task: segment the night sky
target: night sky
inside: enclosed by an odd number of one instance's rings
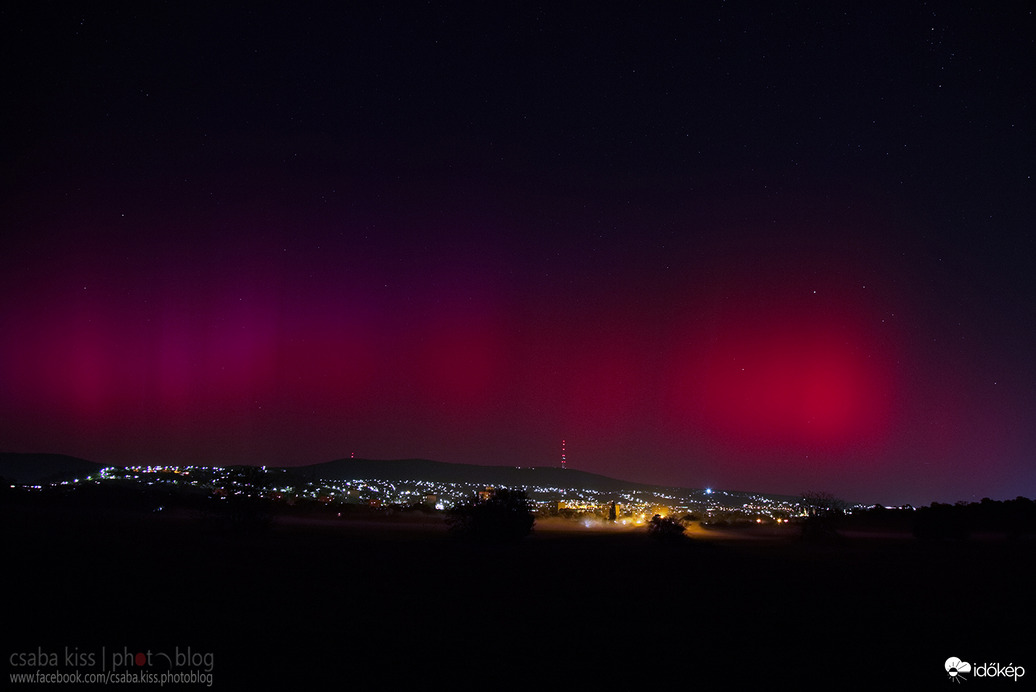
[[[558,465],[563,438],[570,467],[632,481],[781,493],[824,490],[850,501],[918,504],[1036,496],[1036,183],[1036,21],[1026,3],[692,3],[415,5],[397,8],[222,7],[157,2],[106,8],[34,2],[0,10],[3,75],[0,228],[0,451],[65,453],[107,463],[302,464],[347,457],[420,457],[459,463]]]

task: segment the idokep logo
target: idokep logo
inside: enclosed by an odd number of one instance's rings
[[[973,665],[956,657],[950,657],[945,662],[944,667],[950,679],[955,682],[968,679],[963,675],[970,672],[974,678],[1001,678],[1012,679],[1016,682],[1025,675],[1025,668],[1010,663],[1005,666],[999,663],[977,663]]]
[[[970,673],[972,669],[970,664],[961,660],[956,657],[951,657],[946,660],[944,667],[950,679],[955,682],[968,679],[962,674]]]

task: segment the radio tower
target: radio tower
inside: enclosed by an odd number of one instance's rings
[[[564,469],[566,468],[566,446],[564,438],[561,445],[561,468]]]

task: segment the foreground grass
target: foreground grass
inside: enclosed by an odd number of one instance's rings
[[[90,515],[7,509],[9,591],[6,624],[9,651],[35,648],[190,647],[215,653],[218,679],[228,686],[370,679],[389,684],[500,672],[546,681],[546,667],[579,679],[677,675],[687,680],[774,675],[820,686],[868,668],[885,680],[942,682],[941,662],[951,655],[1033,665],[1027,643],[1015,641],[1009,631],[1027,626],[1034,605],[1027,568],[1032,543],[986,542],[922,545],[910,540],[849,539],[836,544],[808,545],[791,536],[751,541],[697,529],[679,545],[658,545],[642,531],[573,531],[542,529],[515,546],[475,546],[452,541],[435,519],[326,521],[298,519],[276,521],[268,531],[238,532],[182,516],[108,514]]]

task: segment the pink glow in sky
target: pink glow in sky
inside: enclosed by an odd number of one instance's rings
[[[563,438],[569,467],[639,482],[788,493],[825,490],[855,501],[920,504],[1036,495],[1033,154],[1030,15],[1012,7],[995,12],[899,5],[893,13],[800,6],[735,11],[726,4],[651,7],[637,16],[605,6],[589,15],[559,6],[526,12],[411,10],[353,3],[313,13],[214,10],[205,18],[161,4],[139,13],[25,6],[4,25],[10,78],[0,220],[0,451],[65,453],[102,462],[306,464],[350,456],[519,465],[557,464]]]
[[[174,220],[156,230],[148,219],[127,221],[120,215],[52,232],[57,239],[9,278],[3,313],[19,337],[5,340],[0,355],[8,445],[18,449],[54,449],[119,463],[145,459],[210,463],[307,463],[344,456],[427,457],[466,463],[552,464],[561,438],[568,439],[570,465],[626,478],[700,485],[768,486],[787,491],[864,467],[884,474],[899,454],[925,458],[933,447],[913,445],[911,435],[966,445],[961,428],[968,374],[950,370],[935,379],[910,370],[919,353],[908,323],[916,297],[870,270],[874,247],[833,254],[830,240],[815,247],[738,246],[744,236],[726,239],[721,222],[702,229],[711,240],[694,249],[628,264],[621,247],[590,256],[579,248],[543,257],[487,235],[492,227],[468,227],[459,234],[447,219],[435,221],[449,247],[411,244],[420,220],[388,221],[383,237],[354,244],[352,222],[311,231],[301,240],[251,209],[232,230],[196,228],[176,247]],[[925,391],[951,389],[936,415],[907,424]],[[690,218],[688,232],[704,222]]]

